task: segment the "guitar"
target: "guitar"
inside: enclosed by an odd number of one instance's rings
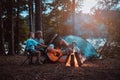
[[[59,49],[50,49],[52,50],[48,51],[47,55],[51,61],[55,62],[59,60],[62,55],[62,51]]]

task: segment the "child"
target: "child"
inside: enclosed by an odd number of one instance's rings
[[[38,48],[38,50],[43,52],[45,50],[43,49],[47,47],[48,46],[44,45],[45,44],[43,39],[42,36],[42,31],[38,31],[37,30],[36,35],[35,41],[39,43],[40,44],[41,44]]]
[[[36,49],[40,51],[42,56],[41,59],[43,63],[44,63],[47,57],[46,58],[47,54],[46,56],[46,51],[45,51],[47,47],[47,46],[43,44],[45,44],[42,36],[42,31],[37,31],[36,34],[35,41],[39,43],[40,45],[41,46],[37,46]]]
[[[34,33],[32,32],[30,32],[28,36],[29,37],[26,42],[26,51],[31,52],[31,54],[35,54],[36,52],[37,56],[36,63],[38,64],[42,64],[41,59],[40,61],[41,52],[40,51],[35,49],[35,47],[39,45],[39,43],[34,40]],[[32,57],[31,59],[29,64],[32,64]]]

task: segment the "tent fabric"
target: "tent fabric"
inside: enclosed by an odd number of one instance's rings
[[[77,47],[81,50],[83,56],[87,58],[94,57],[99,57],[98,53],[97,52],[93,46],[91,45],[93,44],[91,44],[87,41],[80,37],[72,35],[68,35],[68,36],[61,37],[69,44],[73,43],[71,42],[76,42],[77,43]]]

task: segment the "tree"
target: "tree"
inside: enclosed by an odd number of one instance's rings
[[[32,31],[34,31],[34,28],[33,21],[34,23],[33,18],[33,0],[29,0],[28,5],[29,3],[29,26],[30,24],[29,28],[30,26],[30,31],[34,32]]]
[[[0,7],[0,55],[3,55],[5,52],[4,45],[4,41],[3,38],[4,40],[3,36],[4,38],[3,29],[3,25],[2,14],[3,10],[2,12],[3,8],[2,2],[1,0]]]
[[[112,9],[119,10],[119,7],[116,6],[119,6],[119,2],[120,2],[119,0],[101,0],[99,1],[98,2],[98,6],[96,6],[96,8],[101,9],[108,10],[112,10],[110,9],[114,10]]]
[[[120,31],[118,31],[118,30],[120,23],[119,17],[120,15],[120,10],[119,12],[120,7],[117,7],[117,4],[118,6],[120,1],[116,0],[109,1],[105,0],[98,2],[99,4],[97,5],[101,6],[102,4],[102,7],[99,7],[95,9],[95,13],[96,19],[97,21],[102,23],[102,22],[107,26],[109,35],[109,41],[114,41],[112,42],[116,41],[120,41],[119,36],[120,38]]]
[[[73,34],[75,34],[75,0],[73,0],[72,5],[72,15],[73,19],[72,17],[73,21],[71,22],[73,22],[73,26],[72,24],[73,28]]]
[[[40,30],[42,31],[42,7],[41,9],[42,5],[42,0],[35,0],[35,31]]]
[[[46,9],[45,10],[49,8],[50,10],[51,8],[51,12],[47,14],[42,14],[44,15],[43,18],[44,19],[43,22],[44,30],[47,30],[44,32],[48,33],[46,35],[50,33],[51,31],[59,34],[63,36],[64,35],[69,34],[67,33],[71,34],[73,29],[70,27],[74,27],[73,26],[67,25],[66,22],[68,19],[72,14],[72,2],[69,0],[55,0],[51,3],[46,3],[45,6]]]
[[[14,53],[14,33],[13,20],[13,0],[8,0],[7,3],[8,4],[7,7],[7,25],[8,31],[8,35],[9,43],[8,41],[9,50],[8,55],[13,55]]]
[[[15,53],[18,54],[19,52],[19,41],[20,43],[19,38],[19,27],[20,27],[19,23],[19,19],[20,7],[20,0],[17,0],[16,4],[17,4],[16,8],[17,8],[16,18],[16,22],[15,20],[16,24],[14,28],[14,33],[15,33],[14,37],[15,39],[14,41],[15,45],[14,43],[15,47]]]
[[[107,42],[105,44],[101,52],[101,53],[105,53],[103,52],[107,53],[107,56],[112,56],[112,57],[116,55],[119,56],[119,48],[118,45],[119,47],[120,37],[120,33],[119,29],[120,21],[119,19],[120,15],[120,7],[118,6],[120,1],[118,0],[100,0],[102,1],[98,2],[99,3],[97,8],[95,8],[95,16],[97,21],[101,23],[101,22],[105,24],[107,26],[108,32]],[[113,46],[110,46],[111,44],[112,42],[115,46],[112,45]],[[117,45],[116,43],[117,41]],[[116,54],[117,52],[118,54]]]

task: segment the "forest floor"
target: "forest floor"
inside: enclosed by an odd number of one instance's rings
[[[0,80],[120,80],[120,58],[116,58],[104,57],[104,59],[102,60],[98,60],[86,61],[82,66],[78,68],[72,67],[66,67],[64,63],[48,63],[41,65],[29,65],[26,63],[22,66],[19,65],[26,59],[26,56],[20,55],[15,55],[13,56],[0,56]]]

